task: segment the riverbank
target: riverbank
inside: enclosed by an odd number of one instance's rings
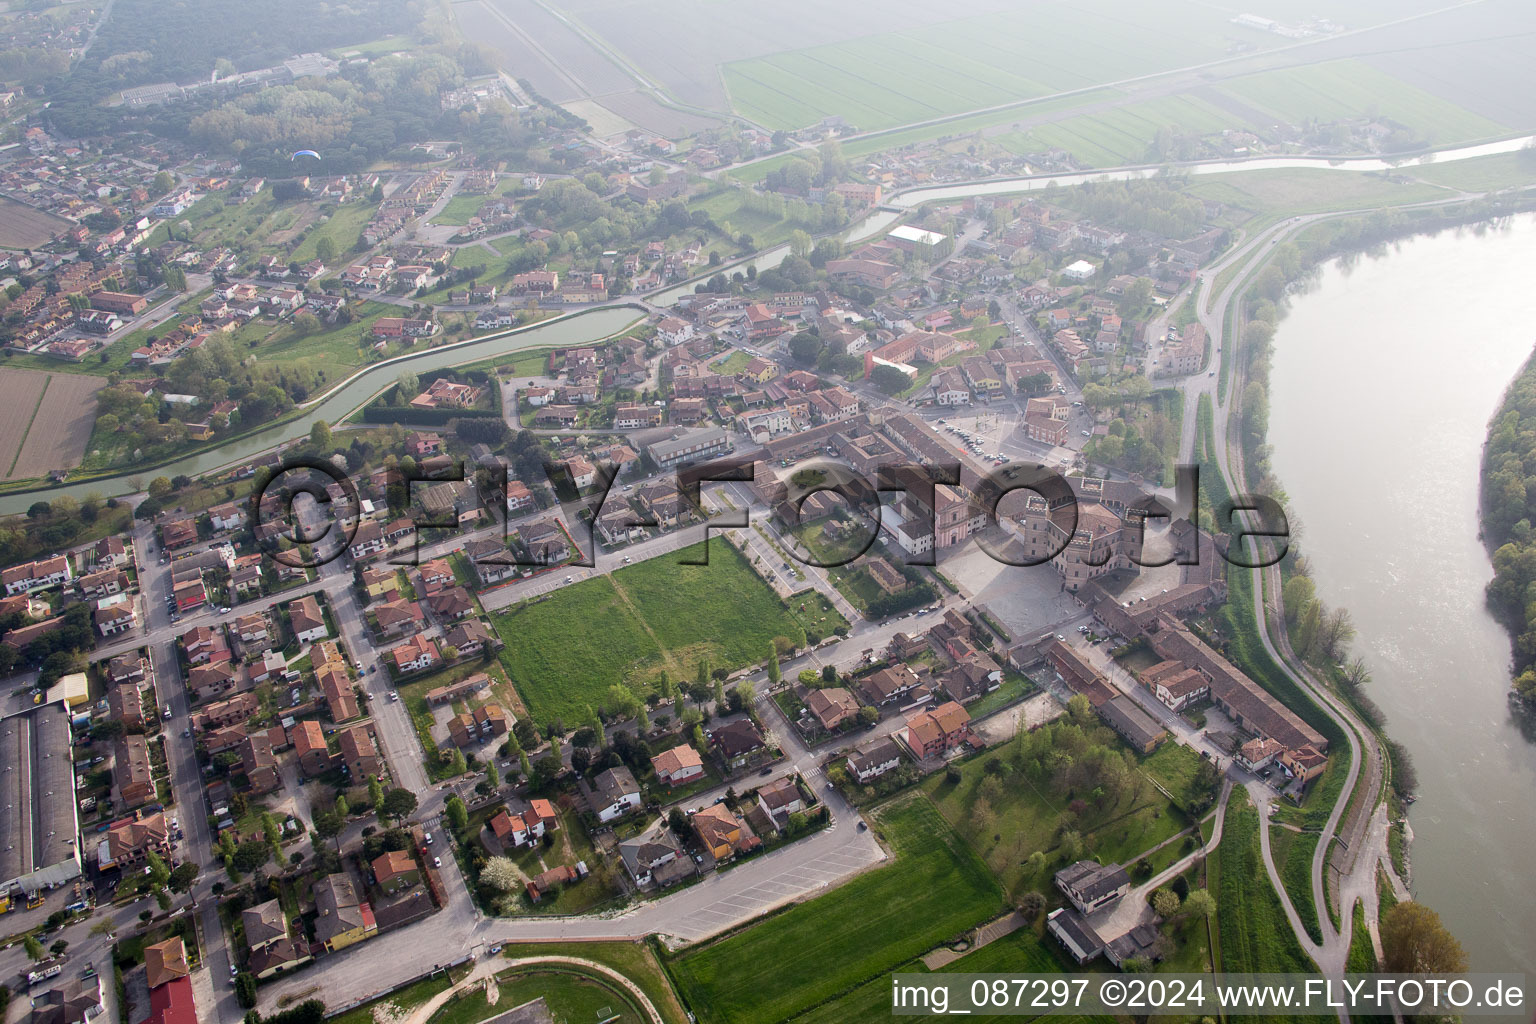
[[[1486,591],[1489,607],[1510,635],[1513,657],[1511,696],[1525,712],[1536,706],[1536,606],[1527,599],[1536,575],[1536,473],[1528,473],[1527,466],[1536,455],[1536,353],[1532,355],[1505,392],[1497,412],[1490,421],[1483,453],[1479,511],[1483,542],[1495,571]]]
[[[1416,763],[1420,798],[1413,808],[1413,875],[1418,898],[1438,909],[1479,970],[1521,969],[1536,961],[1536,901],[1510,855],[1536,841],[1536,822],[1509,809],[1528,805],[1536,761],[1508,705],[1508,640],[1486,607],[1483,590],[1492,573],[1479,532],[1479,472],[1487,425],[1505,384],[1530,355],[1530,339],[1512,337],[1507,324],[1522,322],[1520,270],[1536,258],[1536,217],[1502,215],[1487,223],[1397,237],[1359,256],[1320,260],[1305,271],[1306,288],[1280,291],[1286,307],[1272,334],[1272,385],[1268,400],[1271,485],[1283,480],[1288,506],[1304,530],[1315,597],[1352,611],[1359,664],[1374,682],[1361,687],[1391,720],[1393,733]]]

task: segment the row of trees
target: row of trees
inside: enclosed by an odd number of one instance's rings
[[[1485,541],[1493,550],[1494,577],[1486,587],[1489,606],[1514,636],[1514,693],[1523,700],[1536,704],[1536,532],[1531,527],[1536,518],[1536,357],[1531,358],[1511,385],[1492,424],[1484,453],[1480,510]]]

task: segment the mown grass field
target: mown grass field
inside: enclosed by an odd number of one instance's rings
[[[624,681],[644,694],[663,668],[675,679],[692,679],[701,660],[713,668],[735,668],[767,658],[775,637],[785,636],[798,646],[806,642],[805,624],[763,582],[735,549],[718,540],[710,545],[708,566],[682,565],[681,559],[700,556],[700,545],[561,588],[550,595],[492,615],[492,623],[507,645],[499,657],[537,722],[563,717],[568,722],[579,720],[588,704],[599,707],[610,685]],[[815,625],[825,625],[824,635],[843,622],[840,616],[807,606]]]
[[[1100,0],[1082,5],[1021,8],[956,19],[938,27],[896,31],[726,64],[721,71],[735,111],[772,128],[798,128],[835,113],[862,131],[886,128],[1202,62],[1219,56],[1235,32],[1262,49],[1276,45],[1277,38],[1228,26],[1222,14],[1192,5],[1152,10],[1125,0]]]
[[[1223,129],[1248,127],[1239,117],[1203,99],[1174,95],[1099,113],[1084,114],[1025,130],[1000,134],[992,140],[1013,152],[1023,154],[1055,147],[1069,152],[1090,166],[1107,166],[1160,161],[1153,147],[1158,131],[1164,128],[1198,134],[1216,133]]]
[[[896,851],[895,862],[717,942],[690,950],[673,961],[672,970],[686,1001],[700,1018],[721,1024],[771,1024],[837,999],[1003,910],[1002,895],[992,875],[926,800],[911,796],[877,810],[875,824]],[[841,1014],[825,1019],[872,1019]]]
[[[969,953],[943,968],[945,973],[1053,973],[1078,969],[1060,958],[1051,940],[1043,937],[1036,928],[1023,928]],[[797,1018],[795,1024],[860,1024],[889,1016],[891,1012],[891,989],[888,975],[881,975]],[[1053,1017],[1052,1022],[1087,1024],[1111,1024],[1111,1017]],[[916,959],[894,969],[891,973],[914,974],[930,973],[922,961]],[[1019,1022],[1030,1020],[1028,1016],[975,1015],[969,1019]],[[934,1015],[903,1016],[903,1020],[934,1021],[945,1018]]]

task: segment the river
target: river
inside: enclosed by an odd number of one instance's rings
[[[1522,736],[1507,701],[1510,639],[1484,608],[1483,591],[1493,572],[1478,536],[1478,480],[1487,423],[1536,340],[1527,310],[1530,269],[1536,265],[1536,217],[1525,216],[1500,229],[1454,231],[1405,241],[1379,257],[1325,266],[1314,288],[1295,299],[1276,336],[1269,430],[1275,471],[1303,525],[1301,543],[1311,561],[1318,594],[1328,605],[1349,607],[1359,632],[1354,646],[1373,672],[1369,694],[1387,712],[1389,733],[1410,749],[1421,784],[1413,809],[1412,887],[1417,898],[1436,909],[1467,949],[1474,971],[1536,969],[1536,888],[1530,872],[1536,846],[1536,744]]]

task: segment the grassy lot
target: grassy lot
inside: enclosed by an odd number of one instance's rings
[[[671,965],[681,992],[695,1013],[722,1024],[781,1021],[849,992],[1002,910],[1002,895],[986,868],[925,799],[909,797],[877,810],[875,825],[897,852],[895,862],[719,941],[687,951]]]
[[[1332,212],[1447,198],[1449,194],[1445,189],[1418,182],[1397,182],[1377,173],[1319,168],[1285,169],[1231,172],[1214,179],[1199,180],[1184,189],[1188,194],[1248,210],[1256,216],[1267,214],[1283,217],[1307,213]]]
[[[493,197],[481,194],[460,194],[452,197],[432,220],[434,224],[461,226],[466,225],[482,206]]]
[[[1192,748],[1173,742],[1166,742],[1141,762],[1143,770],[1171,792],[1182,807],[1201,800],[1208,804],[1214,788],[1198,784],[1197,777],[1201,766],[1206,763]]]
[[[362,1005],[330,1019],[330,1024],[376,1024],[376,1012],[380,1012],[384,1018],[405,1017],[415,1008],[424,1004],[435,995],[446,990],[452,984],[446,972],[414,983],[378,1000]]]
[[[1099,807],[1089,804],[1079,815],[1039,790],[1023,772],[992,778],[988,773],[988,764],[1006,764],[1014,749],[1006,744],[960,765],[961,782],[949,783],[942,772],[921,783],[946,819],[973,844],[1013,897],[1028,891],[1052,892],[1051,874],[1060,867],[1059,832],[1068,828],[1080,832],[1086,854],[1106,863],[1125,863],[1187,826],[1182,815],[1146,780],[1136,776],[1119,801]],[[1121,747],[1108,728],[1093,726],[1093,741]],[[1026,862],[1036,850],[1045,854],[1046,864],[1033,873]],[[984,802],[990,807],[990,815],[977,807]]]
[[[1311,885],[1311,863],[1318,841],[1318,835],[1314,833],[1299,833],[1287,828],[1270,826],[1271,849],[1283,883],[1293,905],[1312,939],[1321,943],[1322,937]]]
[[[1001,685],[995,690],[987,694],[971,705],[967,709],[973,719],[979,718],[999,709],[1009,706],[1034,692],[1038,688],[1031,680],[1022,674],[1005,669]]]
[[[712,668],[735,668],[766,659],[775,637],[785,636],[798,646],[806,642],[804,614],[780,601],[734,548],[718,542],[710,546],[708,566],[679,565],[683,558],[699,558],[700,545],[577,583],[492,616],[493,626],[508,643],[500,658],[536,720],[543,722],[558,717],[570,722],[580,719],[587,704],[600,705],[610,684],[624,682],[644,693],[663,669],[675,679],[692,678],[701,659]]]
[[[1270,884],[1261,859],[1258,814],[1242,790],[1235,792],[1228,806],[1222,840],[1216,854],[1218,867],[1210,884],[1217,903],[1222,970],[1236,973],[1307,972],[1315,969],[1295,940],[1278,897]]]
[[[1531,184],[1536,181],[1536,162],[1530,153],[1521,152],[1482,157],[1440,164],[1417,164],[1404,168],[1403,172],[1424,182],[1473,191],[1488,191]]]
[[[510,959],[544,955],[566,955],[590,960],[618,970],[638,986],[657,1007],[668,1024],[684,1024],[686,1014],[661,965],[651,948],[641,943],[619,942],[573,942],[569,943],[526,943],[505,945],[502,955]]]

